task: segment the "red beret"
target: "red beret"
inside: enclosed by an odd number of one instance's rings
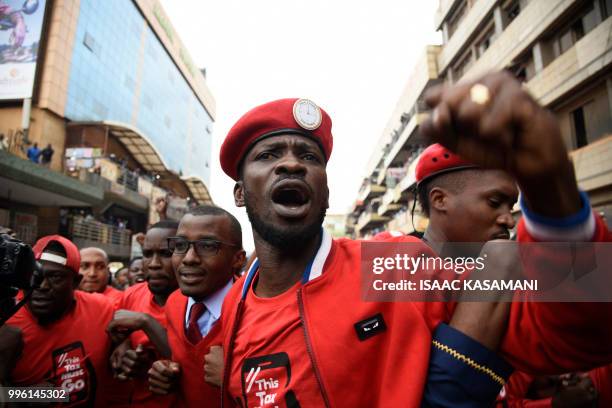
[[[81,259],[79,251],[75,244],[66,238],[59,235],[49,235],[38,240],[33,247],[33,250],[36,260],[44,260],[66,266],[76,274],[79,273]],[[45,250],[51,242],[56,242],[62,246],[66,254],[66,257],[45,252]]]
[[[438,143],[431,145],[422,153],[416,166],[415,172],[417,185],[424,181],[441,174],[453,171],[477,167],[477,166],[463,159],[459,156]]]
[[[333,140],[331,131],[332,125],[331,119],[325,111],[309,100],[305,99],[290,98],[273,101],[254,108],[242,116],[229,131],[220,149],[220,163],[224,172],[234,180],[238,180],[238,166],[245,155],[256,142],[264,138],[282,134],[292,133],[309,137],[318,142],[324,154],[327,162],[332,152]]]

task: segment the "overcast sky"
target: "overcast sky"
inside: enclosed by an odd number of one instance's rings
[[[440,34],[434,31],[434,12],[438,5],[438,0],[380,0],[376,1],[316,0],[229,0],[213,1],[161,0],[162,5],[197,66],[206,68],[208,85],[217,102],[217,117],[214,125],[210,190],[214,202],[235,214],[245,229],[245,249],[252,250],[252,240],[245,211],[234,206],[232,192],[234,182],[221,171],[218,159],[219,148],[228,130],[241,115],[258,104],[285,97],[305,97],[313,100],[330,114],[333,123],[334,147],[328,167],[330,194],[330,213],[346,213],[354,202],[369,158],[377,143],[413,68],[426,44],[440,44]]]

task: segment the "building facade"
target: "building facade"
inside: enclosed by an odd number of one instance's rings
[[[148,223],[156,222],[155,201],[163,197],[169,201],[169,212],[178,216],[189,204],[212,202],[208,191],[213,123],[215,116],[215,102],[202,73],[194,64],[164,11],[157,0],[100,1],[95,0],[47,0],[29,116],[20,99],[0,101],[0,133],[4,134],[8,145],[0,154],[0,225],[11,226],[28,242],[43,234],[58,232],[86,241],[104,240],[110,246],[128,241],[130,232],[143,231]],[[27,160],[27,151],[35,142],[41,149],[50,144],[54,151],[51,162],[45,166]],[[123,258],[129,250],[129,242],[126,248],[110,248],[115,255]],[[29,218],[27,235],[18,219]],[[23,14],[27,25],[29,17]]]
[[[423,58],[414,69],[408,84],[379,142],[380,148],[371,158],[362,187],[349,217],[349,226],[357,237],[367,237],[382,230],[399,230],[405,233],[426,228],[427,220],[422,218],[418,206],[411,216],[414,196],[414,168],[420,152],[429,143],[418,136],[419,113],[427,114],[419,96],[431,85],[442,82],[453,83],[477,78],[490,70],[507,69],[515,75],[538,101],[557,116],[566,145],[570,152],[580,187],[589,193],[594,208],[608,221],[612,220],[612,43],[609,39],[612,32],[612,0],[440,0],[435,17],[436,26],[442,33],[443,45],[435,47],[428,47]]]

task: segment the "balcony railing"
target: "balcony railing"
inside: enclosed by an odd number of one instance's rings
[[[109,256],[122,258],[129,257],[131,245],[131,231],[128,229],[121,229],[115,226],[103,223],[94,219],[89,219],[85,217],[76,216],[72,220],[70,227],[70,231],[73,241],[80,247],[95,246],[105,250]]]

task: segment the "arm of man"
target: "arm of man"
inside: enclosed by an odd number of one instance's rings
[[[434,331],[430,355],[427,380],[425,386],[422,407],[456,407],[493,406],[500,391],[512,372],[512,367],[498,355],[497,351],[506,330],[510,308],[510,303],[502,301],[505,294],[500,293],[499,301],[481,302],[463,301],[460,297],[448,326],[442,322]],[[514,253],[507,250],[502,256],[493,257],[486,267],[495,269],[498,275],[508,276],[514,273],[515,266],[513,261]],[[488,273],[487,269],[470,274],[474,278],[480,273]],[[494,242],[487,245],[502,244]],[[489,251],[485,245],[484,251]]]
[[[132,331],[142,330],[146,333],[150,341],[154,345],[161,356],[168,358],[171,356],[171,351],[168,343],[166,330],[162,327],[160,323],[148,314],[124,310],[117,310],[107,329],[114,341],[123,341]]]
[[[515,177],[522,191],[525,217],[530,213],[538,215],[537,220],[577,220],[576,214],[585,213],[587,217],[592,216],[590,205],[579,191],[569,157],[553,114],[539,106],[509,73],[488,74],[477,81],[433,89],[427,96],[427,101],[434,109],[430,119],[421,125],[421,131],[429,138],[439,142],[469,161],[485,168],[504,169]],[[612,360],[612,326],[606,323],[612,320],[612,305],[608,303],[512,303],[508,326],[500,350],[516,368],[528,372],[549,373],[574,371],[602,365]],[[587,228],[588,219],[580,219],[581,224],[557,228],[559,240],[568,241],[610,240],[610,235],[602,223],[594,223],[592,229]],[[519,241],[537,240],[532,231],[525,231],[519,224]]]

